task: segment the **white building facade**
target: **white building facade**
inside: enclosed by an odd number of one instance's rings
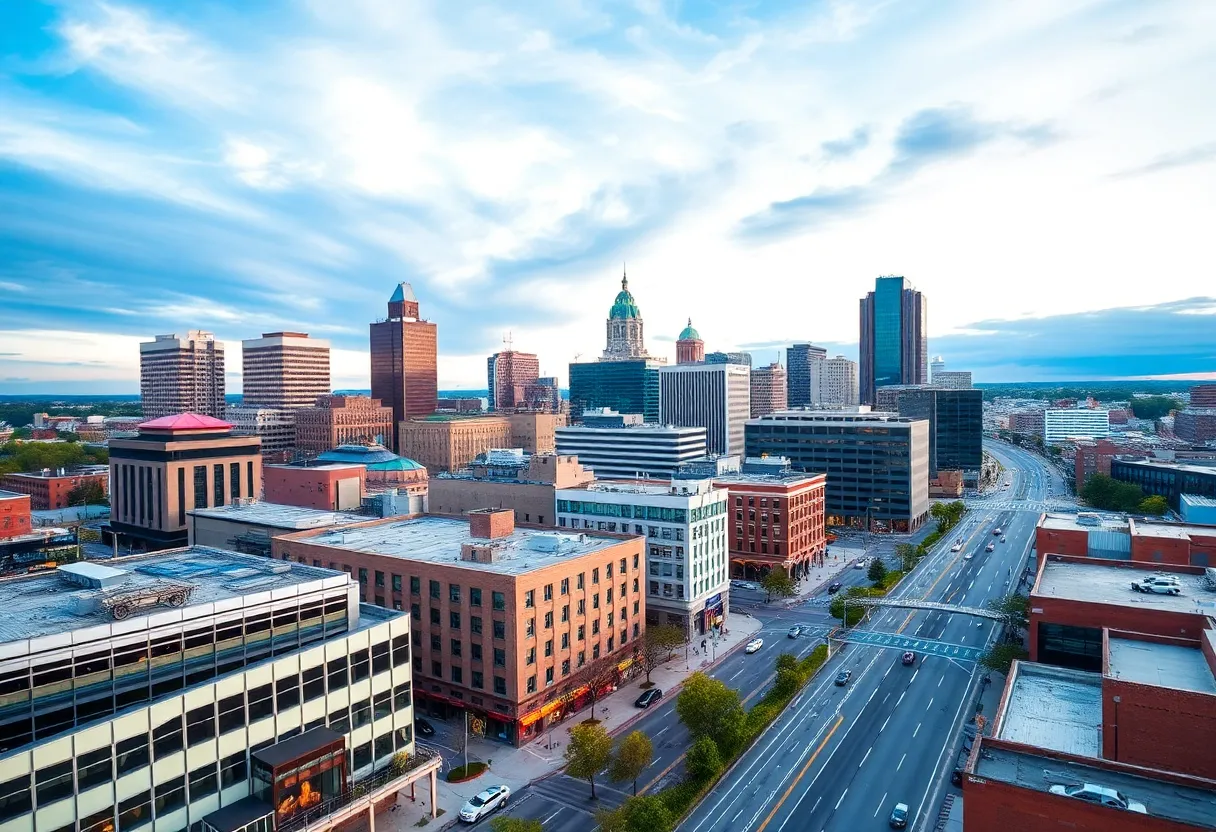
[[[296,436],[296,409],[241,404],[228,406],[225,418],[234,427],[234,433],[260,436],[263,456],[284,459],[289,456],[294,449]]]
[[[821,402],[823,406],[828,408],[857,406],[859,394],[858,363],[839,355],[824,361],[822,375],[822,393]]]
[[[1044,440],[1047,445],[1055,444],[1074,439],[1095,439],[1110,436],[1109,410],[1084,408],[1068,408],[1066,409],[1047,409],[1044,414]]]
[[[751,416],[750,366],[735,364],[684,364],[664,367],[660,371],[659,420],[661,424],[683,427],[702,427],[706,429],[706,446],[709,454],[742,455],[745,423]]]
[[[646,538],[646,613],[648,625],[669,625],[682,626],[690,636],[707,634],[721,625],[729,611],[729,570],[726,527],[728,495],[726,489],[715,489],[710,479],[673,479],[670,483],[602,482],[584,488],[560,489],[556,492],[558,526],[570,529],[591,529],[639,535]]]
[[[669,478],[682,464],[706,456],[706,430],[702,427],[677,427],[647,424],[614,427],[572,426],[556,429],[556,453],[563,456],[576,455],[583,466],[591,469],[599,479],[649,478]]]

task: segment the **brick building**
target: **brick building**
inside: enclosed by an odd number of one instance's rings
[[[448,414],[479,414],[483,412],[483,399],[468,397],[445,397],[437,400],[436,412]]]
[[[1162,564],[1199,567],[1216,566],[1216,527],[1181,523],[1171,523],[1128,519],[1108,520],[1093,514],[1083,513],[1075,516],[1066,514],[1046,514],[1042,516],[1036,529],[1036,549],[1040,556],[1044,553],[1112,560],[1128,560],[1149,565]]]
[[[317,397],[314,406],[300,409],[295,413],[295,445],[297,450],[306,456],[317,455],[346,444],[383,444],[391,442],[393,431],[393,408],[383,406],[378,399],[356,395],[325,395]]]
[[[692,327],[691,318],[689,318],[686,328],[682,330],[676,342],[677,364],[685,364],[700,363],[705,361],[705,345],[696,329]]]
[[[1132,444],[1118,442],[1107,439],[1077,441],[1074,463],[1074,474],[1076,486],[1078,490],[1088,481],[1089,477],[1095,474],[1110,475],[1111,459],[1115,456],[1132,453],[1137,450]]]
[[[527,454],[553,454],[556,449],[556,429],[565,426],[567,420],[564,414],[536,412],[510,414],[506,417],[510,426],[511,435],[509,447],[523,449]]]
[[[366,469],[365,490],[372,494],[394,491],[409,496],[413,512],[425,511],[429,476],[426,468],[414,460],[398,456],[380,446],[344,445],[319,455],[316,462],[320,464],[329,464],[333,463],[362,465]]]
[[[481,508],[499,508],[513,510],[515,523],[556,526],[555,502],[557,489],[578,487],[594,480],[594,473],[579,464],[577,457],[551,454],[526,454],[518,449],[507,450],[493,450],[477,460],[464,471],[439,475],[430,480],[429,511],[436,514],[458,515]]]
[[[354,511],[359,509],[365,492],[366,467],[362,465],[345,463],[324,463],[309,465],[265,465],[263,469],[263,499],[268,503],[327,511]]]
[[[1045,428],[1045,418],[1043,410],[1025,410],[1011,413],[1009,419],[1008,429],[1011,433],[1032,436],[1043,436]]]
[[[759,579],[779,565],[797,580],[815,565],[821,565],[826,548],[825,512],[826,475],[791,471],[787,464],[769,473],[746,473],[751,462],[771,462],[747,460],[744,467],[746,472],[715,477],[713,485],[728,491],[728,545],[732,578]]]
[[[354,513],[330,511],[258,501],[188,511],[190,546],[202,546],[268,557],[272,555],[272,539],[281,535],[336,528],[366,522],[369,518]]]
[[[539,377],[539,360],[537,355],[510,350],[504,350],[487,358],[487,372],[488,410],[492,412],[510,412],[527,405],[527,393],[529,386],[535,383]]]
[[[388,319],[370,324],[371,396],[392,409],[394,426],[405,421],[431,415],[437,408],[437,326],[419,318],[419,304],[409,283],[400,283],[388,301]],[[399,437],[395,429],[388,439],[396,451]]]
[[[1190,407],[1199,409],[1216,408],[1216,384],[1204,384],[1190,387]]]
[[[30,495],[4,490],[0,490],[0,541],[11,539],[31,532],[31,518]]]
[[[1206,444],[1216,438],[1216,409],[1193,409],[1189,408],[1174,414],[1174,434],[1180,439],[1198,445]]]
[[[464,468],[475,458],[493,448],[512,447],[512,423],[504,416],[462,417],[434,416],[426,419],[410,420],[399,424],[398,449],[401,454],[416,460],[431,472],[447,472]]]
[[[65,508],[72,504],[69,496],[72,490],[87,483],[94,483],[100,487],[103,493],[109,493],[109,474],[105,466],[90,466],[80,469],[44,469],[39,472],[6,474],[0,477],[0,489],[29,495],[32,510],[39,511]]]
[[[630,666],[634,644],[644,635],[643,538],[594,532],[564,533],[518,529],[509,510],[484,510],[460,519],[433,517],[388,520],[343,527],[342,532],[306,532],[273,539],[275,557],[345,570],[357,577],[365,600],[412,613],[416,705],[431,712],[459,718],[465,712],[484,722],[487,736],[520,745],[577,712],[588,698],[587,678],[593,668],[614,667],[614,676]]]
[[[758,418],[787,409],[787,372],[780,364],[774,362],[768,366],[752,369],[750,375],[750,418]]]

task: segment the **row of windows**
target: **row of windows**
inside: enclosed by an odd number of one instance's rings
[[[604,579],[613,580],[615,568],[623,576],[627,570],[627,558],[621,558],[616,565],[609,561],[603,568]],[[484,593],[480,587],[468,587],[469,606],[477,609],[483,606]],[[449,603],[462,604],[463,586],[449,582],[446,593]],[[494,611],[506,611],[506,596],[503,592],[491,591],[491,606]],[[433,579],[428,581],[428,593],[430,598],[438,600],[443,597],[444,583]],[[411,595],[421,595],[421,577],[409,576],[409,591]],[[376,588],[385,588],[386,573],[373,569],[372,579]],[[389,573],[393,592],[403,592],[403,576]],[[555,585],[551,583],[541,587],[543,601],[550,601],[554,598]],[[524,595],[524,607],[530,608],[536,605],[536,590],[528,590]],[[563,578],[556,587],[559,595],[568,595],[570,591],[570,578]],[[369,570],[361,567],[358,571],[358,582],[366,588],[369,578]],[[590,580],[593,585],[601,582],[601,569],[595,566],[590,573]],[[576,589],[581,590],[585,588],[587,573],[579,573],[576,577]],[[635,570],[639,567],[639,556],[634,554],[632,566]],[[320,561],[314,561],[312,565],[320,567]],[[337,564],[331,563],[330,568],[337,569]],[[289,555],[284,555],[284,559],[289,559]],[[346,572],[352,569],[347,565]]]

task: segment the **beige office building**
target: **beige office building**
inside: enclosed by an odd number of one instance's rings
[[[751,369],[750,382],[751,389],[750,410],[751,418],[759,418],[771,413],[787,409],[787,372],[779,363],[773,363],[765,367]]]
[[[859,393],[858,366],[856,362],[839,355],[824,361],[822,381],[822,404],[827,407],[848,407],[857,405]]]
[[[556,490],[560,488],[575,488],[594,482],[594,472],[583,467],[575,456],[548,454],[529,455],[518,449],[492,450],[463,471],[438,475],[430,480],[429,511],[434,514],[458,515],[484,508],[511,509],[517,524],[556,526],[555,503]]]
[[[465,418],[445,416],[433,416],[429,418],[402,422],[399,426],[398,454],[422,463],[431,473],[459,470],[470,464],[477,456],[495,448],[511,447],[512,441],[512,427],[507,418],[494,416]]]
[[[184,336],[172,334],[157,335],[153,341],[140,344],[141,407],[145,418],[151,420],[182,413],[194,413],[219,418],[225,416],[225,379],[224,346],[211,332],[191,330]]]
[[[317,397],[314,406],[300,409],[295,414],[295,446],[298,451],[310,457],[347,444],[370,445],[390,445],[393,429],[392,408],[381,405],[381,400],[358,395],[325,395]]]
[[[330,344],[326,340],[310,338],[306,333],[288,332],[265,333],[260,339],[251,339],[242,341],[243,389],[243,404],[275,408],[302,408],[315,406],[318,396],[330,394]]]

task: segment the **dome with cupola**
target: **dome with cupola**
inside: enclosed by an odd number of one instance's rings
[[[627,277],[623,276],[621,283],[622,289],[617,295],[610,311],[610,319],[617,320],[641,318],[640,310],[628,288]]]
[[[691,318],[688,319],[688,324],[679,335],[678,340],[683,341],[690,341],[694,340],[698,341],[702,340],[697,330],[691,325]]]

